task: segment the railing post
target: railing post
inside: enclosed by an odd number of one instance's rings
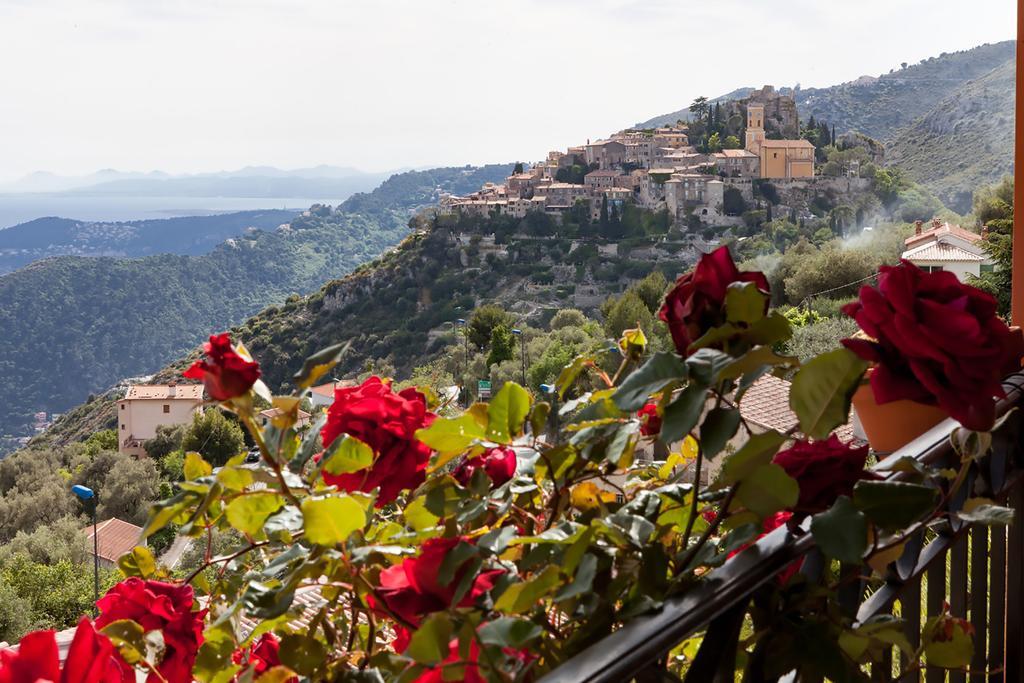
[[[1024,602],[1024,538],[1024,495],[1020,484],[1013,488],[1010,498],[1010,505],[1015,510],[1013,523],[1007,530],[1006,564],[1007,568],[1006,589],[1006,617],[1004,647],[1005,657],[1005,683],[1024,683],[1024,628],[1022,628],[1022,606]]]

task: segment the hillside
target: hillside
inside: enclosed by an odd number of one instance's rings
[[[898,133],[887,147],[888,159],[934,192],[946,205],[964,214],[970,210],[972,190],[1013,172],[1013,151],[1015,64],[1011,59],[987,74],[964,85],[937,104],[932,110]]]
[[[0,418],[0,433],[25,433],[31,413],[41,410],[59,412],[84,401],[90,392],[98,392],[125,377],[153,372],[194,345],[209,331],[233,326],[271,303],[281,303],[291,294],[309,292],[327,280],[341,276],[393,246],[408,233],[408,202],[393,200],[394,186],[410,186],[418,197],[459,189],[470,176],[474,182],[499,180],[509,173],[512,165],[494,165],[486,170],[459,168],[433,170],[393,176],[377,190],[357,200],[373,211],[354,212],[349,201],[336,209],[321,207],[274,231],[257,231],[229,241],[208,254],[197,256],[164,255],[133,259],[66,257],[47,259],[0,278],[0,328],[8,334],[0,349],[0,388],[10,397]]]
[[[7,273],[43,258],[66,255],[136,257],[162,253],[175,254],[201,254],[209,251],[229,237],[242,234],[250,228],[268,230],[293,220],[296,212],[283,210],[260,210],[211,215],[125,222],[87,222],[55,217],[41,218],[0,230],[0,274]]]
[[[1015,58],[1015,41],[1004,41],[954,53],[945,53],[876,77],[865,76],[850,82],[823,88],[805,88],[794,92],[800,115],[804,120],[811,116],[835,125],[838,133],[859,132],[884,141],[891,140],[898,132],[929,112],[939,103],[952,95],[970,81],[983,76]],[[684,107],[677,111],[653,118],[638,125],[645,128],[688,117],[688,108]],[[744,88],[717,99],[732,99],[750,90]]]

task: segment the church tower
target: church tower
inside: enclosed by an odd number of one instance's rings
[[[765,140],[764,121],[764,104],[759,104],[751,103],[747,105],[747,121],[745,149],[759,156],[762,144]]]

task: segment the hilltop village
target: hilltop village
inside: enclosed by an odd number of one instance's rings
[[[502,215],[523,219],[529,212],[540,211],[556,217],[582,204],[589,208],[591,218],[596,221],[603,211],[620,213],[625,202],[653,211],[667,209],[674,222],[695,218],[705,225],[727,225],[741,222],[725,197],[730,188],[746,201],[754,200],[753,182],[760,179],[795,191],[797,199],[815,186],[815,146],[807,139],[796,139],[799,129],[795,102],[791,96],[778,94],[770,85],[743,100],[725,103],[725,115],[737,130],[737,135],[703,142],[704,152],[692,143],[690,125],[681,121],[669,126],[649,129],[626,129],[603,139],[549,153],[545,161],[517,169],[503,184],[487,183],[481,189],[466,196],[441,196],[440,208],[459,215],[484,217]],[[846,171],[846,177],[856,176],[856,168]],[[846,183],[836,189],[840,191],[853,189]],[[823,184],[835,184],[830,176]]]

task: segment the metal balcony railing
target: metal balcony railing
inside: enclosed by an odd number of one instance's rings
[[[959,511],[968,497],[983,496],[1015,508],[1013,524],[1003,527],[967,525],[950,513],[949,522],[916,531],[904,548],[902,556],[888,566],[883,585],[857,578],[871,573],[856,566],[844,567],[844,575],[853,577],[839,595],[841,608],[859,623],[877,615],[897,613],[906,620],[905,635],[916,648],[923,623],[948,603],[953,616],[969,619],[974,628],[975,653],[969,672],[932,668],[907,671],[907,663],[891,650],[883,662],[869,666],[872,681],[968,681],[1024,682],[1024,485],[1024,459],[1021,446],[1022,411],[1013,411],[994,434],[991,453],[972,464],[966,483],[946,503],[948,513]],[[685,672],[685,683],[739,681],[736,653],[745,612],[756,591],[796,559],[803,558],[801,572],[812,577],[820,575],[825,563],[810,533],[782,528],[775,530],[713,572],[690,592],[667,601],[659,611],[634,620],[544,676],[540,683],[639,683],[679,680],[666,670],[667,653],[689,637],[705,632],[699,651]],[[960,459],[948,438],[956,424],[947,420],[888,458],[911,457],[930,466],[959,468]],[[997,414],[1003,416],[1024,404],[1024,372],[1012,375],[1003,383],[1008,397],[999,402]],[[769,680],[754,674],[753,681],[776,680],[796,683],[798,677],[792,673]],[[885,472],[891,479],[905,478],[906,474]]]

